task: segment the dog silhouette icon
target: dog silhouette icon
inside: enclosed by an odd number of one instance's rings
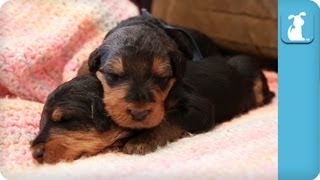
[[[287,32],[288,38],[291,41],[303,41],[307,40],[303,37],[302,32],[302,26],[304,25],[304,21],[302,17],[307,15],[306,12],[301,12],[297,15],[289,15],[288,18],[289,20],[293,19],[293,24],[290,26],[289,27]]]

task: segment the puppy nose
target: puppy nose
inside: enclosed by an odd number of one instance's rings
[[[132,116],[133,120],[140,121],[144,120],[150,113],[150,110],[132,110],[134,109],[130,110],[129,111]]]
[[[44,150],[44,146],[36,146],[33,151],[32,155],[34,159],[38,161],[40,163],[42,163],[43,159]]]

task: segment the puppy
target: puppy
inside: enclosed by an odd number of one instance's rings
[[[85,75],[77,77],[72,80],[61,85],[49,95],[43,109],[40,124],[40,132],[31,144],[32,156],[40,163],[55,163],[61,161],[69,161],[74,160],[82,156],[88,156],[96,154],[112,144],[116,141],[129,135],[129,131],[123,129],[115,125],[107,115],[104,109],[104,103],[102,102],[103,94],[102,86],[99,80],[93,75]]]
[[[263,105],[269,102],[273,96],[269,89],[264,76],[261,71],[250,58],[243,56],[236,56],[230,59],[215,51],[208,57],[200,61],[192,61],[188,60],[191,51],[184,50],[175,38],[172,38],[158,20],[150,17],[139,16],[124,21],[108,33],[100,46],[89,55],[89,69],[91,73],[95,73],[102,83],[105,95],[103,99],[106,110],[116,124],[122,127],[130,129],[138,129],[140,133],[128,140],[124,147],[123,152],[131,154],[145,154],[153,151],[159,146],[163,146],[168,142],[172,142],[190,133],[197,133],[204,132],[212,128],[216,124],[230,119],[249,110]]]

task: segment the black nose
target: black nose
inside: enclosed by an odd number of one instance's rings
[[[150,113],[150,110],[129,110],[129,111],[132,116],[133,120],[140,121],[144,120]]]
[[[39,146],[34,147],[32,155],[34,159],[38,161],[40,163],[44,162],[43,161],[44,147],[43,145],[39,145]]]

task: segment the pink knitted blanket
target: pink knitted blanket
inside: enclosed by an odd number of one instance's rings
[[[74,77],[82,62],[87,59],[88,55],[100,42],[107,31],[122,19],[138,14],[136,7],[126,0],[32,0],[10,0],[1,8],[0,16],[0,169],[3,175],[9,179],[43,179],[48,177],[56,179],[151,179],[196,179],[200,178],[205,179],[277,179],[277,98],[269,105],[252,111],[229,122],[225,123],[206,133],[182,139],[145,156],[131,155],[126,155],[119,153],[108,153],[77,160],[71,163],[61,163],[54,165],[38,165],[32,159],[28,144],[37,134],[41,110],[46,97],[57,85]],[[277,74],[266,72],[269,83],[273,91],[277,92]]]
[[[0,12],[0,96],[11,94],[29,100],[44,102],[47,95],[62,82],[70,79],[75,76],[79,67],[85,59],[86,61],[89,53],[100,44],[107,31],[114,27],[119,21],[138,14],[137,8],[127,0],[35,0],[31,1],[27,0],[10,0],[3,5]]]

